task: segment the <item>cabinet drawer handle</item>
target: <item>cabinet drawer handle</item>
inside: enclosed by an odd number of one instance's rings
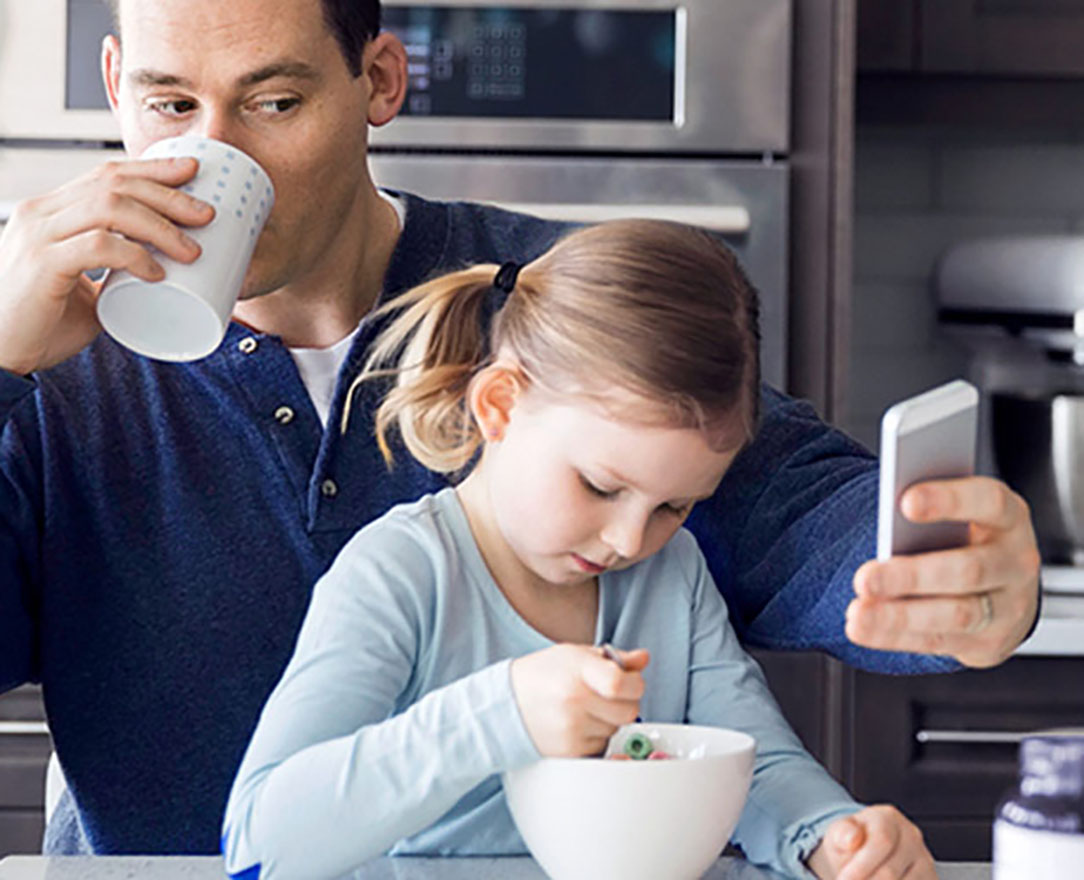
[[[8,721],[6,722],[0,722],[0,736],[49,736],[49,729],[47,723],[43,721]]]
[[[915,739],[920,743],[997,744],[1010,744],[1019,743],[1030,734],[1025,732],[940,730],[920,730],[915,735]]]

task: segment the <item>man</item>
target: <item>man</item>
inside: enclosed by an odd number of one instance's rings
[[[0,688],[42,681],[55,746],[70,786],[46,834],[49,851],[213,852],[229,785],[259,711],[290,654],[314,582],[354,531],[390,507],[442,485],[437,477],[405,462],[387,473],[371,436],[372,394],[357,393],[346,432],[339,431],[346,390],[380,324],[365,318],[376,302],[464,261],[525,261],[548,246],[561,228],[499,211],[380,194],[365,167],[367,126],[389,123],[404,101],[406,58],[398,39],[378,32],[378,0],[117,0],[120,40],[108,37],[102,50],[105,82],[131,156],[162,137],[197,133],[230,142],[254,157],[270,174],[278,194],[223,346],[204,361],[177,366],[138,358],[101,335],[92,311],[97,289],[82,273],[96,267],[125,268],[146,279],[161,277],[151,247],[185,262],[199,255],[183,228],[209,223],[214,212],[176,189],[196,173],[194,159],[113,163],[48,195],[19,204],[0,242]],[[866,669],[929,671],[998,664],[1021,642],[1036,615],[1038,555],[1026,505],[999,482],[978,478],[925,486],[904,498],[912,518],[971,520],[970,548],[872,564],[877,468],[865,451],[819,421],[809,408],[766,388],[762,434],[689,521],[706,553],[739,632],[749,644],[780,648],[820,648]]]

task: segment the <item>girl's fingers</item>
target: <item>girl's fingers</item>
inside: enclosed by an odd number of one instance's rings
[[[626,671],[640,672],[648,665],[650,658],[650,653],[645,649],[626,650],[619,650],[616,652],[620,659]]]
[[[644,679],[638,670],[624,670],[616,663],[593,650],[584,654],[581,676],[584,683],[591,691],[603,698],[613,700],[638,700],[644,695]]]
[[[637,719],[639,712],[639,700],[607,700],[596,697],[591,699],[586,708],[588,714],[598,722],[608,726],[610,735],[620,726],[632,723]]]
[[[847,862],[839,874],[837,880],[872,880],[876,875],[877,870],[893,856],[899,844],[900,828],[897,822],[889,821],[887,816],[879,812],[874,812],[878,808],[868,808],[855,816],[854,820],[864,825],[865,839],[862,845]]]
[[[865,830],[861,824],[848,816],[832,823],[829,827],[825,842],[827,848],[832,854],[847,858],[865,842]]]

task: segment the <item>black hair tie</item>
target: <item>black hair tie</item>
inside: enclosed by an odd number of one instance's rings
[[[502,264],[497,272],[492,285],[499,290],[507,294],[511,294],[515,287],[522,266],[514,262],[509,261]]]

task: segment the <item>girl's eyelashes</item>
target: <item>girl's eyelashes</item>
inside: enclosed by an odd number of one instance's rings
[[[601,498],[614,498],[617,494],[617,490],[604,490],[590,481],[582,472],[579,476],[581,484],[592,494]]]
[[[618,496],[620,489],[606,490],[593,483],[588,477],[580,473],[579,478],[582,485],[590,494],[603,499],[612,499]],[[684,517],[689,513],[694,505],[693,501],[680,506],[669,504],[663,504],[659,506],[658,511],[678,517]]]

